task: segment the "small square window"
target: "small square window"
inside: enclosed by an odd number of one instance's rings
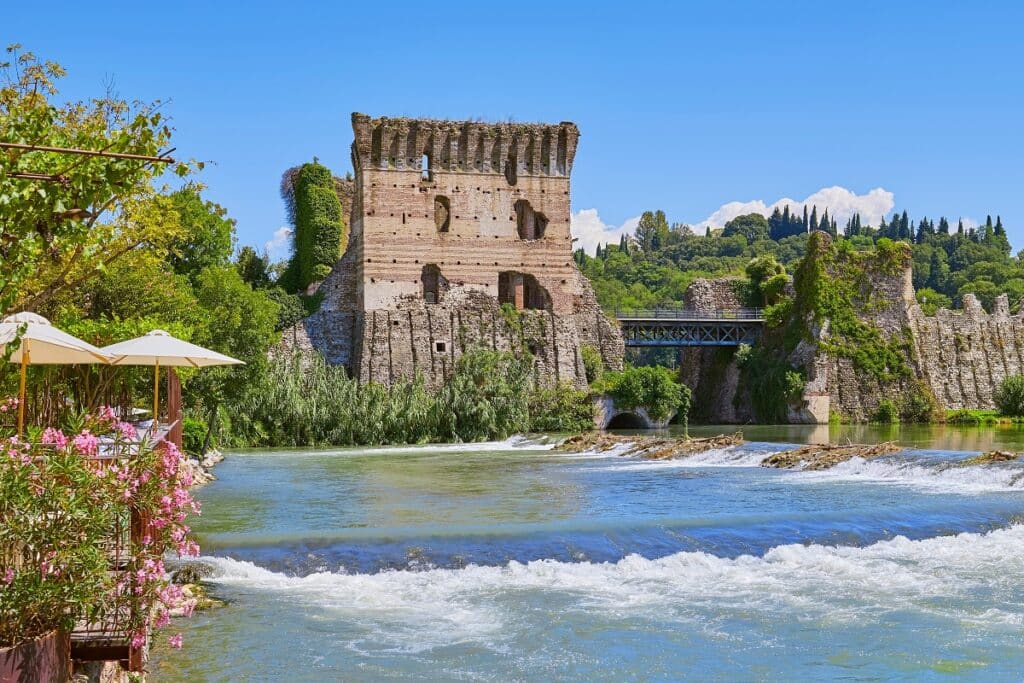
[[[446,342],[440,341],[435,343],[435,348],[436,352],[442,353],[446,353]]]

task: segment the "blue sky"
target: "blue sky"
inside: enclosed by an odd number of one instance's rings
[[[913,218],[944,215],[983,221],[986,213],[1001,214],[1016,247],[1024,247],[1024,61],[1021,50],[1024,3],[868,2],[540,3],[303,3],[237,3],[12,3],[3,10],[0,36],[68,67],[65,96],[97,94],[110,79],[125,98],[169,99],[178,155],[216,162],[202,174],[210,198],[226,206],[238,223],[239,243],[262,245],[286,222],[277,187],[282,170],[316,156],[339,175],[349,169],[350,113],[578,123],[582,136],[573,174],[574,229],[588,245],[605,236],[612,239],[644,209],[663,208],[672,221],[719,223],[733,214],[792,197],[795,204],[810,196],[846,211],[908,210]]]

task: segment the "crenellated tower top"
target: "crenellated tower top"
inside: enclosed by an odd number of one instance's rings
[[[491,123],[426,119],[372,117],[359,113],[352,113],[353,136],[352,161],[356,171],[373,169],[418,172],[426,180],[434,171],[504,175],[513,185],[518,177],[568,177],[571,171],[580,132],[573,122],[552,124]]]

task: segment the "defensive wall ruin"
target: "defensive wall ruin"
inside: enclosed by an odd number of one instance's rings
[[[431,386],[442,382],[464,350],[478,345],[499,350],[529,350],[534,356],[539,381],[548,384],[564,381],[586,387],[581,347],[588,344],[599,350],[608,368],[621,368],[623,343],[617,328],[600,310],[590,284],[573,263],[570,229],[570,177],[580,131],[570,122],[552,125],[371,117],[354,112],[352,158],[355,178],[347,250],[318,290],[324,295],[320,311],[304,321],[304,335],[294,341],[320,351],[332,363],[346,365],[359,380],[389,383],[421,374]]]

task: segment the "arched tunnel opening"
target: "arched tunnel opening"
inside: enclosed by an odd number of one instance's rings
[[[649,427],[642,418],[634,413],[628,412],[620,412],[613,417],[607,424],[606,429],[610,430],[623,429],[621,430],[640,429],[645,429]]]

